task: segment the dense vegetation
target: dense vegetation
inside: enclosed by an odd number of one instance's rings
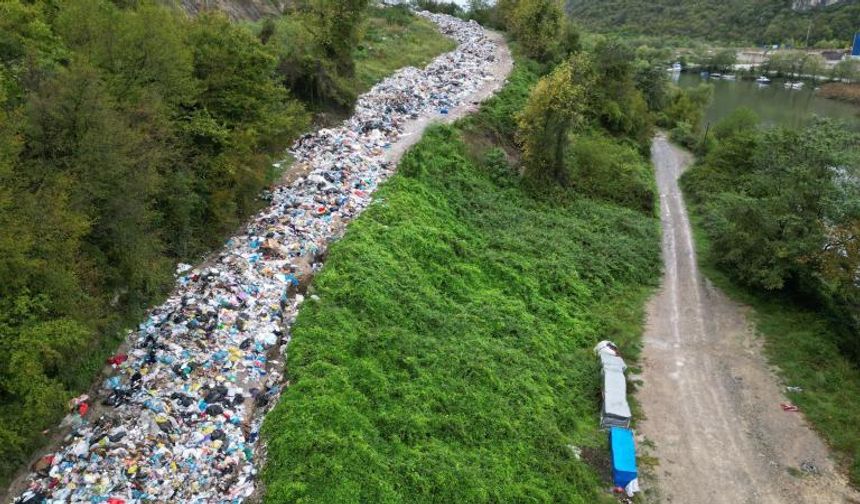
[[[607,31],[666,36],[685,36],[702,38],[712,41],[739,42],[762,44],[786,44],[797,46],[805,45],[808,33],[810,45],[834,40],[837,47],[849,47],[860,16],[860,2],[849,0],[836,5],[799,12],[792,10],[790,0],[615,0],[568,0],[568,8],[572,17],[591,28]]]
[[[402,9],[394,11],[367,10],[365,2],[294,2],[290,15],[252,27],[229,23],[224,16],[212,12],[193,19],[153,2],[112,2],[105,0],[54,2],[0,1],[0,335],[4,349],[0,361],[0,480],[22,465],[32,449],[44,439],[40,431],[57,423],[69,397],[88,386],[123,326],[132,323],[140,310],[163,295],[172,283],[172,270],[179,260],[195,260],[218,244],[261,204],[257,196],[276,176],[270,162],[290,141],[309,127],[309,111],[350,106],[351,99],[397,65],[420,64],[452,43]],[[370,14],[369,39],[360,38]]]
[[[725,288],[758,308],[758,326],[768,337],[769,352],[791,383],[804,387],[805,393],[794,396],[812,422],[816,424],[846,460],[853,482],[860,482],[860,437],[855,429],[844,429],[860,420],[860,413],[855,404],[860,388],[860,287],[857,276],[860,269],[860,136],[825,120],[801,130],[761,129],[753,112],[741,109],[718,124],[701,161],[681,179],[698,219],[704,260],[711,273]]]
[[[564,54],[562,41],[547,41],[548,52],[518,44],[517,64],[505,87],[474,116],[450,127],[434,127],[403,159],[398,172],[377,192],[376,201],[330,249],[326,264],[310,289],[320,299],[305,303],[293,328],[288,363],[290,385],[263,425],[269,451],[263,474],[268,502],[612,502],[598,473],[605,470],[605,434],[599,431],[599,371],[590,348],[601,338],[615,339],[632,358],[637,353],[644,301],[658,278],[660,263],[653,174],[642,152],[642,141],[660,111],[648,107],[644,87],[655,93],[655,103],[670,103],[664,72],[652,73],[659,83],[645,79],[631,53],[611,40]],[[561,146],[546,157],[533,146]],[[555,36],[566,36],[566,22],[559,22]],[[554,127],[540,127],[541,116]],[[577,104],[568,103],[571,96],[583,99]]]

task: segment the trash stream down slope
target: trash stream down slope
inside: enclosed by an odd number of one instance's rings
[[[373,191],[395,170],[394,162],[432,118],[451,119],[498,89],[510,70],[510,56],[501,38],[476,24],[443,15],[422,13],[459,44],[455,50],[440,56],[424,69],[404,68],[360,97],[353,116],[340,126],[304,136],[291,148],[301,175],[272,191],[269,207],[251,219],[242,233],[232,238],[214,259],[195,269],[180,264],[176,289],[127,339],[128,352],[111,359],[115,372],[101,385],[99,403],[81,414],[78,409],[63,421],[72,430],[57,448],[37,462],[28,476],[27,489],[14,501],[20,503],[51,502],[241,502],[256,491],[256,473],[262,462],[258,431],[266,410],[277,401],[283,382],[282,368],[291,325],[304,298],[299,289],[319,267],[328,243],[342,235],[346,224],[370,204]]]

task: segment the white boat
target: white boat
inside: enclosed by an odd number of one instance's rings
[[[722,74],[718,73],[711,73],[710,76],[712,78],[718,79],[722,77]]]
[[[789,81],[785,82],[784,87],[787,89],[799,90],[803,88],[804,84],[803,82],[798,81],[794,82]]]
[[[725,74],[721,76],[723,80],[729,80],[731,81],[736,80],[736,76],[733,74]]]
[[[680,62],[675,62],[672,66],[672,71],[676,72],[680,72],[682,70],[682,66]]]
[[[757,84],[758,83],[763,84],[768,84],[772,81],[770,79],[764,76],[761,76],[756,79]]]

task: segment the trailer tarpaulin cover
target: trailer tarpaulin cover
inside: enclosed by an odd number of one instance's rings
[[[605,368],[603,375],[603,387],[604,403],[602,425],[604,427],[612,425],[625,427],[629,426],[629,422],[632,415],[626,397],[626,380],[622,370],[610,368]]]
[[[610,444],[612,465],[613,479],[615,485],[624,488],[632,481],[638,478],[638,472],[636,464],[635,446],[632,431],[628,429],[616,427],[610,428]]]

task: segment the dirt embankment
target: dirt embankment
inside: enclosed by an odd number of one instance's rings
[[[215,10],[225,12],[233,20],[249,20],[254,21],[267,16],[274,16],[282,13],[287,0],[162,0],[163,2],[178,6],[191,15],[196,15],[202,12]]]
[[[644,481],[644,488],[657,486],[657,502],[725,504],[860,503],[860,495],[849,487],[845,478],[836,470],[824,443],[808,426],[801,412],[784,411],[780,404],[788,402],[782,385],[763,356],[760,337],[750,327],[745,308],[729,299],[699,273],[689,219],[677,180],[692,160],[688,154],[669,143],[665,136],[658,136],[653,143],[653,157],[660,195],[665,270],[662,288],[649,303],[642,361],[642,383],[637,394],[647,418],[639,424],[640,445],[659,461],[652,481]]]

